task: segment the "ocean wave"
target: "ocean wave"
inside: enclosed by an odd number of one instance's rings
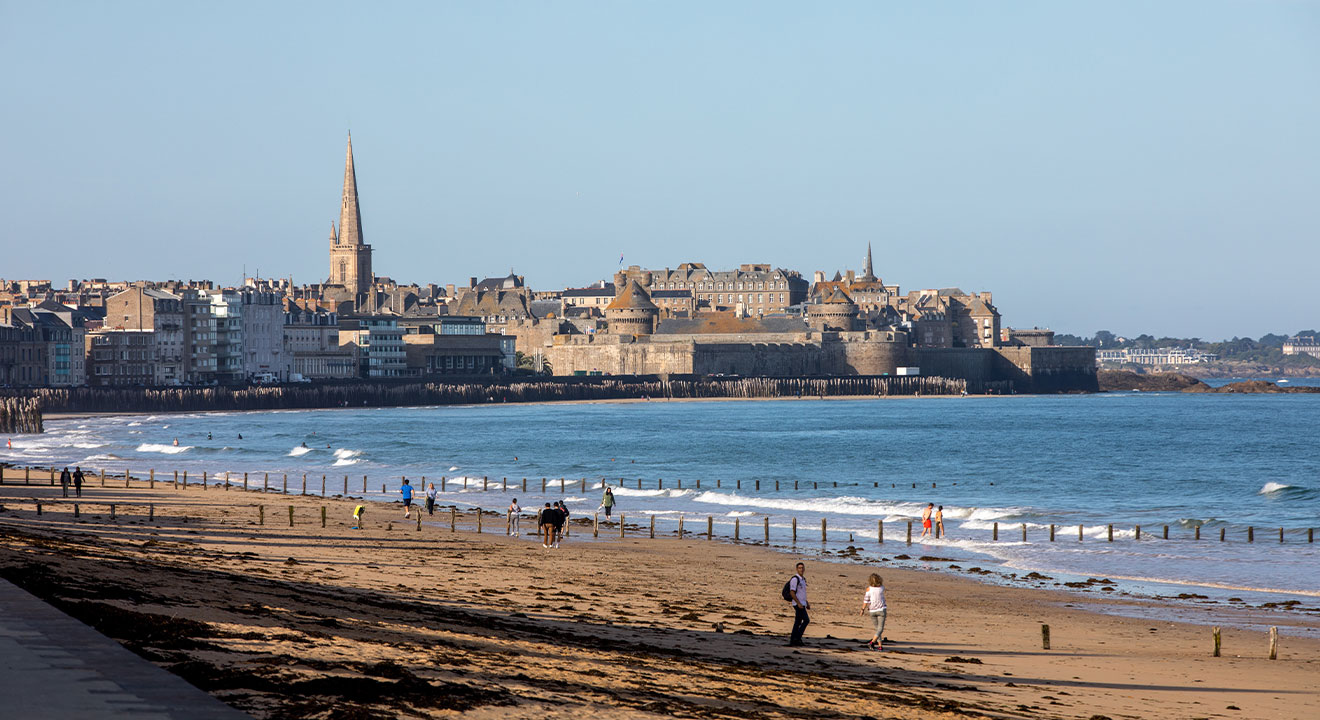
[[[76,442],[72,444],[73,447],[81,449],[93,449],[106,446],[108,443],[86,443]]]
[[[312,448],[304,446],[298,446],[291,449],[287,456],[294,457],[299,457],[312,451]]]
[[[354,450],[343,448],[334,450],[333,455],[337,458],[344,460],[354,458],[361,455],[362,451],[358,450]]]
[[[1263,485],[1258,494],[1270,494],[1284,490],[1291,489],[1296,486],[1275,482],[1268,482]]]
[[[835,498],[811,498],[799,499],[752,497],[729,493],[704,491],[692,498],[694,502],[703,503],[828,514],[857,515],[887,518],[894,517],[919,517],[926,504],[916,502],[892,502],[872,500],[866,498],[846,496]],[[639,491],[645,494],[656,491]]]
[[[151,443],[145,443],[140,445],[136,449],[137,452],[151,452],[165,454],[178,454],[193,449],[194,446],[178,445],[180,446]]]
[[[333,466],[348,466],[357,464],[360,460],[356,458],[340,458],[333,463]]]
[[[453,466],[448,469],[448,472],[453,472],[459,470],[459,466]]]
[[[756,515],[756,513],[751,511],[731,511],[726,513],[726,517],[736,518],[752,516]]]

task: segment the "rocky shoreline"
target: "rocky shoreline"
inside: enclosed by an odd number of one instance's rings
[[[1097,375],[1100,392],[1166,392],[1240,394],[1320,393],[1320,387],[1300,386],[1281,386],[1273,382],[1258,380],[1249,380],[1213,387],[1195,377],[1178,373],[1164,373],[1144,374],[1127,371],[1113,371],[1101,370]]]

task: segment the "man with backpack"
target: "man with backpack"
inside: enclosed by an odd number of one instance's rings
[[[799,562],[796,566],[796,572],[784,586],[781,592],[784,599],[792,604],[795,612],[795,618],[788,646],[804,646],[802,638],[804,632],[810,621],[808,611],[810,607],[807,597],[807,584],[805,578],[805,563]]]

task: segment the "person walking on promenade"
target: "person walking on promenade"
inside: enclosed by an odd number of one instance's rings
[[[883,581],[880,575],[873,573],[869,576],[868,587],[864,594],[862,607],[860,614],[869,615],[874,631],[873,638],[866,644],[870,648],[876,650],[883,651],[883,634],[887,613],[887,606]]]
[[[402,480],[400,491],[405,509],[405,519],[410,518],[410,514],[412,503],[413,493],[413,489],[409,482],[406,478]]]
[[[434,484],[432,481],[426,490],[426,508],[428,515],[434,515],[437,496],[437,492]]]
[[[516,498],[513,499],[507,511],[507,517],[508,535],[516,537],[520,536],[520,517],[521,509]]]
[[[795,617],[790,637],[789,646],[804,646],[802,635],[810,622],[809,613],[810,606],[807,597],[807,583],[805,579],[805,564],[800,562],[796,564],[795,575],[790,579],[785,587],[785,591],[793,605]]]
[[[936,533],[935,537],[938,539],[943,538],[946,536],[944,525],[943,512],[943,507],[941,504],[937,509],[935,515],[935,523]]]
[[[69,487],[71,483],[71,475],[66,465],[60,475],[60,482],[62,490],[62,496],[67,498],[69,494]]]
[[[612,510],[615,504],[615,499],[611,487],[606,484],[601,505],[604,510],[606,517],[610,518],[612,514]]]
[[[80,466],[76,466],[72,478],[76,496],[81,498],[81,492],[84,479],[84,475],[81,470]]]
[[[922,517],[922,523],[923,531],[919,539],[924,540],[927,536],[932,535],[932,514],[934,507],[934,503],[928,503],[927,507],[923,510]]]

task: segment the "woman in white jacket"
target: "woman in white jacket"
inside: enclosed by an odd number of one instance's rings
[[[859,614],[869,615],[874,629],[874,636],[867,644],[869,648],[876,650],[883,651],[883,634],[887,613],[887,607],[882,578],[878,574],[872,573],[869,578],[869,586],[864,595],[862,608]]]

